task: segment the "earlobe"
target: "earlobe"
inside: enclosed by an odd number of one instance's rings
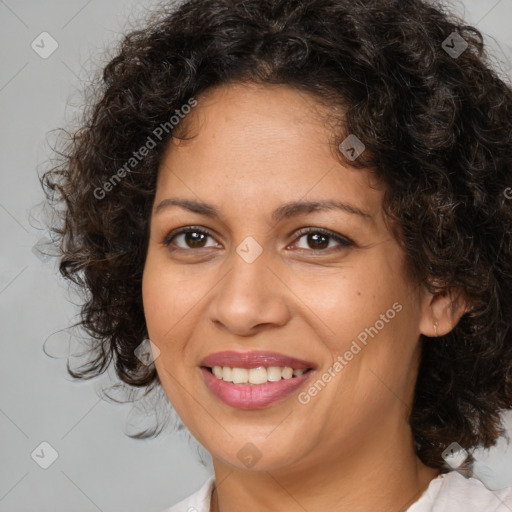
[[[447,334],[456,326],[463,314],[469,311],[470,309],[460,290],[445,290],[433,294],[426,291],[423,307],[423,312],[420,324],[420,333],[429,337],[439,337]]]

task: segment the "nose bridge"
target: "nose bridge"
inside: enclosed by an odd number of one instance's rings
[[[214,306],[212,310],[212,320],[223,325],[227,329],[237,334],[244,335],[250,334],[257,325],[264,324],[276,324],[281,325],[287,321],[288,310],[283,292],[283,287],[279,285],[278,280],[271,270],[271,255],[253,237],[247,237],[237,247],[229,259],[229,267],[227,275],[221,281],[220,286],[214,300]]]

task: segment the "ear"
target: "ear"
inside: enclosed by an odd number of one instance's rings
[[[461,289],[445,289],[433,294],[424,288],[422,300],[422,313],[420,323],[420,333],[426,336],[431,337],[442,336],[448,333],[456,326],[462,315],[470,310],[469,304],[465,300]]]

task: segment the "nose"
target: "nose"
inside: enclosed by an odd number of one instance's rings
[[[220,282],[215,297],[210,304],[212,321],[219,327],[235,335],[242,336],[251,336],[262,330],[285,325],[290,319],[290,309],[287,302],[287,287],[279,277],[276,270],[272,269],[265,250],[254,261],[248,262],[237,253],[233,254],[227,274]]]

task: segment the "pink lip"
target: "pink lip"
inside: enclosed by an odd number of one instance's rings
[[[262,351],[241,352],[231,351],[224,351],[211,354],[202,360],[200,364],[203,377],[207,386],[214,395],[227,405],[242,409],[255,409],[267,406],[290,395],[306,381],[313,372],[309,371],[299,376],[258,385],[246,384],[236,384],[225,382],[213,375],[209,369],[215,366],[224,366],[250,369],[261,366],[270,367],[268,366],[290,367],[294,369],[314,369],[315,365],[310,362],[274,352]]]
[[[274,382],[268,382],[264,384],[253,385],[249,384],[235,384],[223,381],[211,373],[209,369],[202,367],[201,369],[206,385],[214,395],[227,405],[241,409],[255,409],[264,407],[290,395],[298,388],[309,378],[313,371],[309,371],[299,376]]]
[[[316,368],[313,363],[274,352],[264,351],[238,352],[234,351],[224,351],[211,354],[202,360],[200,366],[204,367],[223,366],[243,368],[251,369],[261,366],[276,366],[283,367],[287,366],[296,369]]]

